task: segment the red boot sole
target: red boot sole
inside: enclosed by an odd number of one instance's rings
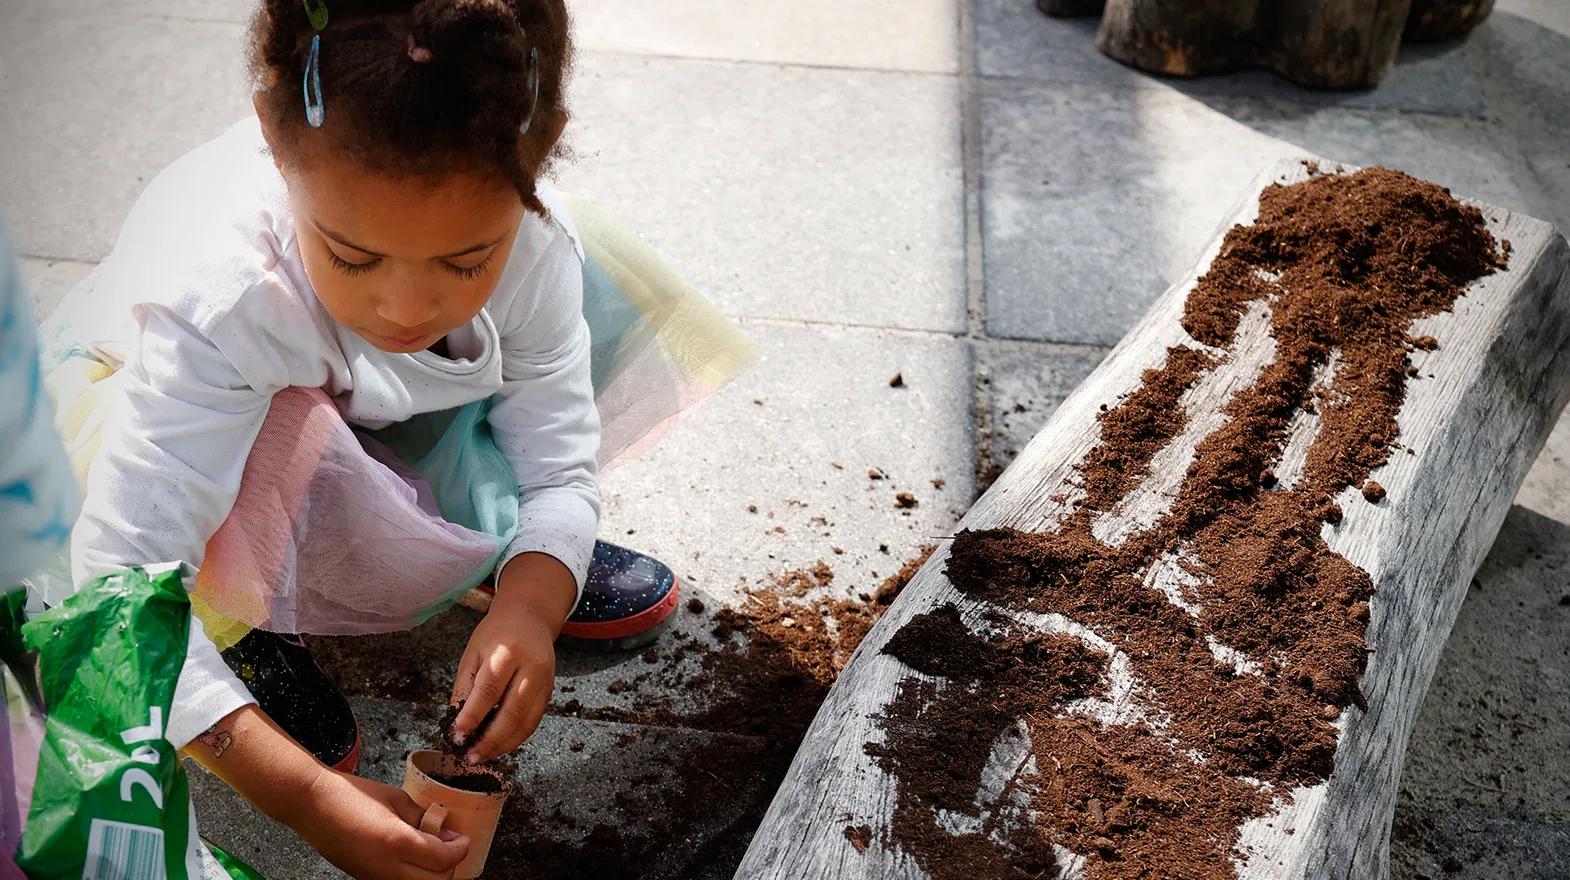
[[[566,622],[560,634],[578,639],[610,641],[640,634],[657,627],[675,611],[679,601],[680,586],[679,579],[673,579],[671,589],[657,604],[636,614],[615,620],[599,622]]]

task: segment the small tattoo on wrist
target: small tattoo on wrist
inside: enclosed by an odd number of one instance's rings
[[[215,726],[195,738],[199,741],[208,746],[212,751],[214,758],[221,758],[222,754],[233,744],[233,736],[227,731],[219,731]]]

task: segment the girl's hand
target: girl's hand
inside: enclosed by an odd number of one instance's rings
[[[403,790],[324,767],[309,791],[306,807],[292,826],[322,856],[356,880],[450,880],[457,865],[467,856],[470,840],[447,829],[436,835],[421,832],[418,827],[424,811]]]
[[[555,662],[554,644],[577,596],[577,584],[570,571],[554,557],[539,553],[526,553],[515,558],[502,571],[491,608],[469,639],[453,689],[451,702],[463,706],[453,726],[455,745],[469,745],[468,760],[475,764],[513,751],[537,729],[554,686]],[[492,710],[496,710],[477,742],[468,741]]]
[[[187,746],[184,753],[198,761],[271,817],[291,827],[324,857],[355,878],[406,880],[450,880],[454,869],[468,853],[469,839],[448,831],[435,836],[417,830],[423,811],[401,790],[332,770],[321,763],[283,731],[253,703],[235,710]]]

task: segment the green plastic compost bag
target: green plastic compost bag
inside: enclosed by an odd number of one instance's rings
[[[66,878],[88,880],[195,880],[212,875],[213,857],[203,852],[179,755],[164,736],[176,683],[185,660],[191,617],[186,585],[192,571],[180,565],[149,569],[133,568],[96,580],[61,605],[20,626],[24,647],[35,652],[39,690],[44,707],[41,740],[10,736],[19,794],[30,791],[15,861],[29,878]],[[225,865],[225,873],[234,876],[257,876]],[[35,748],[36,762],[26,760]]]

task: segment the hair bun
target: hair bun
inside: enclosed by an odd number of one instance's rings
[[[524,65],[527,53],[527,41],[525,33],[505,0],[421,0],[411,11],[411,35],[414,45],[426,51],[434,63],[469,68],[477,64],[495,67],[499,62],[515,69]]]

